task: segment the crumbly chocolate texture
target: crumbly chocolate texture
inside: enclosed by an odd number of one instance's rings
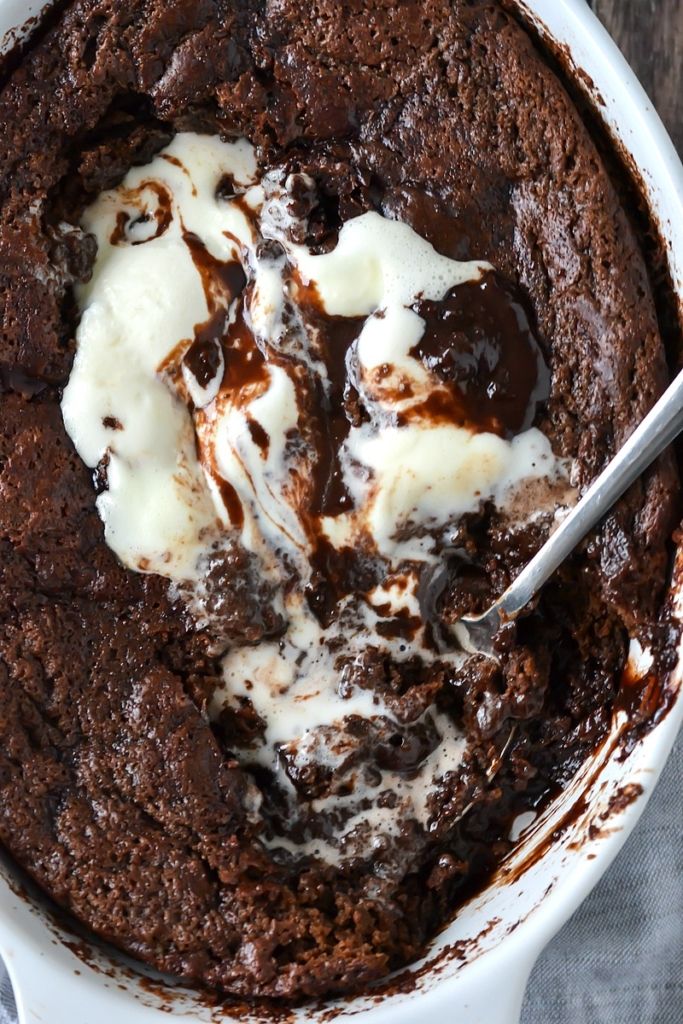
[[[433,797],[434,834],[427,840],[406,834],[402,870],[385,873],[380,865],[277,863],[257,839],[270,792],[258,812],[255,784],[230,753],[230,741],[259,731],[250,710],[210,726],[205,705],[220,671],[210,635],[197,629],[162,579],[125,572],[104,544],[92,480],[63,431],[58,388],[68,377],[74,346],[73,281],[88,275],[92,242],[69,228],[90,199],[185,128],[245,135],[258,146],[261,161],[306,171],[316,180],[318,204],[309,214],[309,244],[329,248],[340,222],[371,207],[408,221],[449,257],[487,259],[525,292],[552,371],[551,398],[539,421],[559,453],[575,458],[581,484],[596,474],[664,387],[667,373],[644,261],[595,148],[565,93],[518,24],[495,3],[464,0],[253,2],[246,0],[86,0],[69,5],[3,84],[0,103],[0,840],[50,895],[102,936],[166,971],[238,994],[294,998],[355,990],[411,959],[464,895],[507,850],[510,819],[568,777],[607,728],[631,629],[654,627],[665,581],[668,539],[677,508],[676,474],[666,458],[633,489],[595,538],[561,570],[503,655],[503,670],[476,658],[460,673],[398,678],[375,660],[346,667],[343,683],[380,688],[393,699],[398,722],[435,700],[459,719],[471,742],[469,759]],[[468,572],[454,572],[437,596],[446,619],[500,591],[543,539],[543,528],[513,530],[489,509],[461,526]],[[230,617],[230,587],[223,598],[233,632],[255,628],[242,603]],[[513,739],[494,783],[484,773],[515,724]],[[298,785],[323,788],[327,780],[295,776]],[[248,577],[248,566],[236,551],[233,566]]]

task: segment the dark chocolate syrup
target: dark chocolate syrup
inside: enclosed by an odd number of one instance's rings
[[[265,458],[268,454],[270,443],[270,438],[264,427],[256,420],[248,416],[247,424],[252,440],[260,449]]]
[[[102,423],[105,428],[117,431],[122,430],[123,426],[121,422],[118,418],[109,415],[102,418]]]
[[[222,500],[229,515],[231,524],[235,529],[240,530],[244,523],[244,510],[238,494],[233,485],[218,473],[215,470],[212,474],[221,495]]]
[[[116,215],[116,223],[114,228],[110,235],[110,243],[113,245],[118,245],[128,240],[126,239],[127,226],[130,221],[130,215],[127,211],[119,210]]]
[[[184,229],[183,237],[202,280],[210,315],[206,322],[196,325],[194,341],[185,354],[184,361],[200,382],[212,380],[209,374],[212,368],[218,369],[220,362],[219,348],[223,350],[224,374],[221,384],[222,390],[229,390],[235,402],[240,390],[252,385],[268,381],[265,361],[245,320],[244,310],[249,298],[246,272],[238,260],[221,261],[212,255],[198,236]],[[238,299],[234,320],[231,324],[229,306]]]
[[[195,332],[195,340],[185,354],[183,361],[195,378],[201,388],[206,388],[218,373],[222,362],[221,351],[221,341],[226,325],[226,317],[214,315]]]
[[[181,170],[188,178],[190,180],[192,195],[197,197],[197,189],[188,170],[182,161],[173,155],[166,153],[159,154],[162,159]]]
[[[320,352],[327,371],[327,383],[318,385],[317,420],[317,451],[312,473],[312,486],[310,512],[315,516],[336,516],[352,510],[353,504],[344,482],[340,458],[343,444],[348,436],[351,425],[348,403],[351,393],[355,392],[349,371],[348,363],[353,344],[361,332],[364,319],[326,316],[321,309],[309,309],[311,324],[316,328]]]
[[[251,344],[236,350],[234,343],[245,333],[238,328],[230,331],[231,339],[227,338],[230,306],[243,292],[247,283],[246,273],[238,260],[222,261],[213,256],[195,233],[184,230],[183,237],[202,280],[210,315],[206,321],[195,326],[194,340],[184,355],[183,362],[194,376],[200,386],[204,388],[214,379],[221,366],[221,353],[225,362],[223,386],[228,376],[235,385],[235,351],[243,351],[244,362],[250,354]],[[231,365],[228,369],[228,353],[230,353]],[[243,373],[242,378],[248,378],[248,374]]]
[[[220,385],[221,390],[230,392],[233,403],[238,403],[240,391],[267,382],[267,371],[264,358],[257,346],[244,318],[244,294],[247,284],[247,276],[241,263],[237,260],[222,261],[214,257],[196,234],[183,228],[183,238],[201,278],[209,310],[209,316],[206,321],[195,326],[194,340],[184,354],[183,363],[194,376],[200,387],[206,388],[219,372],[223,362],[223,375]],[[242,528],[244,521],[244,510],[236,488],[217,471],[214,451],[201,452],[202,461],[207,462],[233,527],[238,530]],[[231,313],[229,308],[238,300],[234,321],[230,323]]]
[[[153,213],[143,210],[136,218],[132,218],[127,211],[118,211],[116,218],[116,224],[110,236],[110,243],[115,246],[125,242],[134,245],[140,245],[159,237],[165,233],[173,218],[173,204],[171,194],[160,182],[150,179],[142,182],[133,192],[137,197],[141,197],[144,191],[152,191],[156,196],[158,201],[157,206]],[[132,241],[128,238],[130,228],[140,223],[145,223],[153,219],[156,221],[156,229],[153,235],[143,239]],[[137,198],[136,202],[142,203],[142,198]]]
[[[217,298],[227,298],[231,301],[241,294],[247,284],[247,278],[242,264],[237,260],[222,261],[211,254],[201,239],[193,232],[183,229],[183,239],[191,254],[194,263],[200,275],[207,299],[210,312],[215,308]]]
[[[442,301],[419,300],[411,307],[425,322],[424,334],[410,354],[418,359],[448,387],[464,423],[509,438],[531,427],[541,405],[547,401],[550,391],[550,374],[518,289],[496,272],[488,272],[478,281],[465,283],[450,290]],[[440,407],[431,411],[439,417],[450,410],[441,400]]]

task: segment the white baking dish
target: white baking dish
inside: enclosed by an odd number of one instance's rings
[[[605,872],[642,812],[668,756],[683,717],[683,695],[680,691],[672,709],[625,761],[610,741],[600,750],[544,821],[535,824],[521,851],[485,893],[462,910],[455,922],[436,940],[418,968],[414,987],[296,1012],[293,1021],[328,1022],[330,1010],[369,1024],[411,1024],[428,1019],[435,1024],[516,1024],[526,983],[538,954]],[[129,1024],[162,1024],[170,1012],[180,1022],[247,1020],[242,1012],[212,1009],[204,999],[178,989],[169,1000],[120,957],[89,946],[74,953],[74,936],[61,931],[38,902],[19,894],[11,867],[0,864],[0,952],[7,963],[15,989],[21,1024],[109,1024],[123,1019]],[[583,0],[527,0],[519,5],[586,73],[581,79],[602,98],[601,114],[639,171],[654,215],[667,241],[670,272],[678,290],[683,317],[683,168],[653,108],[623,58]],[[42,9],[40,1],[0,0],[0,37]],[[566,826],[560,837],[546,847],[547,836],[560,821]],[[616,793],[636,798],[614,801]],[[683,677],[683,651],[677,675]],[[534,861],[533,849],[544,853]]]

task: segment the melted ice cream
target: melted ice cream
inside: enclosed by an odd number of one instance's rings
[[[486,262],[458,262],[440,255],[407,225],[370,211],[344,224],[331,251],[316,254],[294,238],[293,190],[314,189],[305,175],[260,174],[251,145],[183,132],[147,166],[131,170],[119,187],[102,194],[85,212],[81,225],[97,238],[98,252],[91,280],[76,293],[82,312],[75,360],[62,405],[65,425],[83,461],[107,480],[96,502],[109,546],[129,569],[162,574],[184,595],[200,626],[206,625],[206,561],[228,538],[238,538],[276,594],[285,634],[254,645],[233,645],[224,653],[224,687],[214,695],[212,713],[248,702],[264,725],[243,760],[276,772],[292,801],[305,800],[317,815],[334,806],[348,809],[334,840],[298,839],[295,846],[333,859],[371,846],[386,817],[429,824],[429,790],[464,755],[465,741],[449,717],[433,707],[422,712],[417,725],[432,737],[421,762],[409,770],[386,767],[369,778],[358,765],[345,769],[347,724],[354,717],[392,729],[392,710],[373,689],[339,687],[340,672],[369,648],[382,650],[396,663],[413,657],[458,666],[463,652],[435,653],[421,618],[417,591],[423,566],[437,565],[457,520],[488,502],[511,509],[529,482],[545,486],[553,509],[569,470],[538,429],[483,429],[419,349],[428,329],[421,312],[462,288],[477,288],[493,270]],[[334,613],[321,615],[308,597],[320,573],[321,550],[381,561],[385,582],[359,592],[350,585],[337,590]],[[307,763],[342,774],[343,789],[303,795],[291,778]],[[352,390],[357,411],[344,416],[337,374],[344,376],[344,399]],[[407,633],[386,628],[399,620],[413,623]],[[392,811],[378,798],[389,791],[395,795]]]

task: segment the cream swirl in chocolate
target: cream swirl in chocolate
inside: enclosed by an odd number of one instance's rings
[[[405,680],[458,667],[467,655],[441,645],[427,586],[456,544],[458,522],[488,502],[516,518],[554,510],[568,499],[568,468],[533,422],[548,392],[548,371],[521,298],[488,264],[445,258],[408,225],[371,211],[344,223],[330,252],[314,253],[301,243],[310,178],[284,171],[260,175],[250,144],[184,133],[145,167],[131,170],[119,188],[102,194],[84,214],[82,226],[97,237],[98,253],[91,281],[77,292],[82,311],[76,358],[62,404],[65,424],[82,458],[107,483],[97,500],[107,542],[127,567],[166,576],[223,657],[224,686],[214,695],[211,712],[231,733],[242,763],[269,777],[268,791],[280,794],[267,814],[272,846],[319,854],[332,861],[368,853],[380,840],[391,847],[399,820],[428,831],[433,788],[465,755],[465,741],[449,715],[422,700],[399,720],[392,709],[391,686],[363,685],[364,652],[383,651],[389,679],[395,670]],[[249,643],[234,643],[230,624],[221,620],[221,588],[244,589]]]

